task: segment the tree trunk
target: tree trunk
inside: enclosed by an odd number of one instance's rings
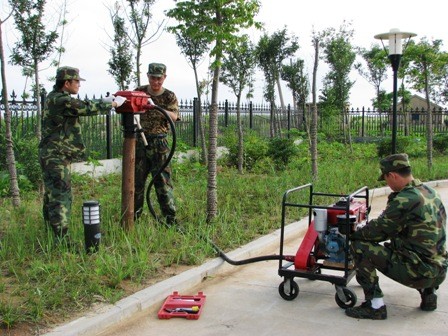
[[[218,199],[217,192],[217,148],[218,114],[218,90],[220,67],[216,65],[214,72],[212,86],[211,108],[210,113],[209,138],[208,169],[207,192],[207,215],[206,222],[210,224],[217,214]],[[217,56],[216,64],[220,64],[220,60]]]
[[[140,64],[141,50],[141,46],[137,46],[136,51],[136,74],[135,72],[137,82],[137,86],[139,86],[141,85],[140,72]]]
[[[20,193],[17,176],[16,162],[15,157],[13,145],[11,126],[11,112],[9,108],[7,87],[5,67],[5,61],[3,45],[2,34],[2,25],[3,21],[0,21],[0,64],[1,72],[2,88],[3,86],[2,93],[3,103],[5,107],[5,129],[6,151],[6,161],[10,177],[10,191],[12,198],[12,203],[14,207],[19,207],[21,202],[20,197]]]
[[[430,170],[432,169],[433,159],[433,129],[432,116],[432,112],[430,104],[430,99],[428,79],[428,70],[426,64],[425,65],[424,73],[425,81],[425,94],[427,109],[426,129],[427,145],[427,161],[428,169]]]
[[[316,91],[316,86],[317,74],[319,55],[319,42],[316,38],[314,41],[315,54],[313,72],[312,95],[312,110],[310,130],[311,145],[310,148],[311,152],[312,172],[313,180],[317,180],[318,174],[318,165],[317,160],[318,156],[317,147],[317,124],[318,116],[316,96],[317,96]]]
[[[197,92],[198,112],[198,124],[200,136],[201,146],[201,163],[205,165],[206,166],[208,165],[206,140],[205,135],[205,129],[204,124],[202,118],[202,106],[201,91],[200,89],[196,66],[193,66],[194,73]]]
[[[281,86],[280,80],[278,74],[277,77],[276,82],[279,96],[281,109],[281,116],[283,117],[285,116],[287,112],[286,111],[286,107],[285,105],[282,91]],[[282,129],[280,126],[279,129]],[[281,117],[280,120],[282,120]]]
[[[41,118],[42,114],[41,107],[40,84],[39,77],[39,64],[37,60],[35,60],[34,63],[34,67],[35,71],[34,76],[35,74],[35,91],[37,106],[37,120],[36,135],[39,140],[41,139]]]
[[[237,122],[238,142],[238,171],[241,175],[243,172],[243,160],[244,158],[243,153],[244,155],[243,129],[241,119],[241,112],[240,108],[241,100],[241,90],[240,92],[237,96]]]
[[[272,100],[270,103],[270,137],[273,138],[274,138],[276,133],[275,130],[275,104]]]

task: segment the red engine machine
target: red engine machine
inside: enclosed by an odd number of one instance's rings
[[[134,225],[134,207],[135,157],[136,136],[141,128],[140,123],[140,114],[150,109],[156,108],[148,95],[143,92],[137,91],[117,91],[113,96],[120,96],[127,99],[121,106],[116,108],[115,111],[121,114],[124,138],[123,146],[122,175],[122,226],[128,230],[132,229]],[[141,133],[145,145],[148,145],[144,137],[143,133]]]
[[[119,107],[115,109],[117,113],[127,113],[140,114],[150,109],[154,109],[155,106],[148,95],[143,92],[139,91],[118,91],[113,95],[120,96],[126,98],[126,101]]]
[[[123,147],[122,190],[122,226],[127,229],[132,229],[134,225],[134,203],[135,161],[135,151],[137,134],[141,135],[143,143],[147,148],[148,144],[142,128],[140,124],[140,115],[149,110],[155,109],[164,115],[170,124],[173,137],[170,153],[166,161],[155,175],[160,173],[169,163],[174,153],[176,142],[175,128],[173,122],[167,112],[160,107],[154,104],[150,97],[146,93],[139,91],[117,91],[113,96],[120,96],[126,98],[126,101],[119,107],[114,110],[118,113],[121,114],[124,138]],[[147,201],[151,212],[156,219],[157,217],[150,201]],[[149,191],[153,185],[154,177],[149,185],[147,195],[147,200],[149,200]]]
[[[330,282],[335,285],[336,289],[335,301],[342,308],[355,306],[357,298],[355,293],[350,289],[346,287],[355,273],[349,250],[350,240],[350,234],[354,232],[358,226],[364,225],[367,221],[367,216],[369,207],[368,202],[369,196],[367,187],[362,188],[349,195],[342,195],[314,192],[312,183],[286,191],[283,197],[282,208],[282,219],[280,248],[279,275],[285,278],[279,287],[279,294],[286,300],[293,300],[298,296],[299,288],[297,284],[293,279],[299,277]],[[295,255],[286,257],[283,253],[284,248],[283,244],[286,213],[289,207],[302,208],[308,208],[308,229]],[[294,203],[289,200],[294,193],[309,189],[309,204]],[[332,197],[336,199],[334,203],[328,206],[317,205],[320,197]]]

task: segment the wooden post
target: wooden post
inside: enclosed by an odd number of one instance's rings
[[[123,152],[122,169],[122,225],[124,229],[129,230],[133,229],[134,225],[134,206],[135,184],[134,186],[135,178],[135,159],[136,137],[136,127],[134,123],[134,113],[122,113],[124,132]]]

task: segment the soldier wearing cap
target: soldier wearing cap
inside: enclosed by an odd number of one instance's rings
[[[135,207],[134,211],[136,219],[140,217],[143,210],[145,195],[145,184],[148,176],[151,172],[159,205],[167,227],[176,224],[176,209],[174,201],[170,166],[165,167],[161,173],[157,174],[162,165],[166,162],[170,152],[167,140],[167,135],[170,131],[170,124],[163,114],[154,109],[148,110],[140,117],[142,127],[148,143],[147,149],[140,137],[137,143],[136,148],[135,177]],[[142,91],[149,95],[155,104],[165,110],[171,118],[173,122],[179,120],[179,110],[177,97],[174,93],[163,86],[166,76],[166,66],[161,63],[149,63],[147,73],[149,84],[136,88],[137,91]]]
[[[380,168],[381,172],[378,180],[385,180],[393,192],[389,195],[386,208],[378,218],[370,221],[362,228],[350,235],[351,243],[351,249],[356,268],[356,277],[364,292],[365,302],[360,306],[346,309],[346,314],[351,317],[369,319],[387,319],[387,312],[377,274],[377,270],[392,279],[404,285],[418,290],[421,296],[420,308],[424,311],[434,311],[437,307],[437,296],[435,291],[445,278],[448,261],[446,247],[446,213],[439,194],[432,188],[413,178],[407,153],[389,155],[380,161]]]
[[[43,200],[43,216],[46,223],[53,231],[58,242],[68,242],[68,226],[70,221],[72,198],[70,164],[74,161],[83,159],[85,149],[81,135],[80,116],[90,116],[107,113],[113,107],[121,106],[125,99],[119,96],[115,102],[110,98],[99,100],[81,100],[71,96],[78,93],[80,86],[80,82],[85,80],[79,76],[79,69],[67,66],[57,68],[55,85],[46,98],[42,116],[42,136],[39,146],[39,159],[43,174],[43,179],[45,190]]]

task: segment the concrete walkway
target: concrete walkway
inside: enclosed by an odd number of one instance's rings
[[[367,335],[445,335],[448,325],[448,281],[444,282],[438,292],[438,309],[434,312],[424,312],[419,309],[420,297],[417,291],[401,285],[380,275],[380,283],[383,290],[388,311],[388,319],[384,321],[358,320],[344,316],[344,311],[335,302],[335,287],[328,282],[311,280],[303,278],[295,278],[300,290],[298,297],[290,302],[281,298],[277,289],[283,279],[278,276],[278,261],[265,261],[242,266],[232,266],[217,258],[198,267],[150,287],[101,310],[93,312],[77,320],[54,329],[46,336],[94,335],[103,336],[134,335],[132,336],[191,335],[197,336],[206,335],[242,335],[347,335],[357,331]],[[199,320],[189,320],[182,318],[158,319],[157,314],[166,297],[176,291],[183,295],[195,295],[201,291],[207,297]],[[228,254],[231,259],[238,260],[261,255],[279,253],[279,230]],[[284,253],[295,254],[307,229],[307,220],[302,220],[287,226]],[[370,190],[374,195],[370,218],[375,218],[384,208],[390,188]],[[445,203],[448,207],[448,180],[427,183],[438,189]],[[362,289],[354,279],[348,285],[358,296],[358,306],[363,300]]]

